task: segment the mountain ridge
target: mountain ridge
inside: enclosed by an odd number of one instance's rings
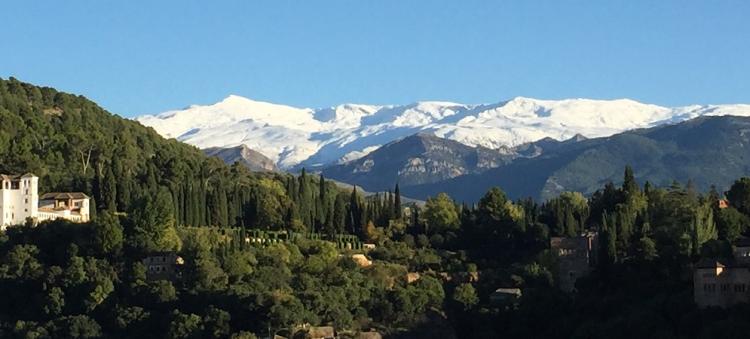
[[[587,138],[608,136],[628,130],[675,123],[706,115],[731,115],[750,116],[750,105],[694,105],[672,108],[642,103],[629,99],[605,100],[580,99],[544,100],[520,97],[492,104],[465,104],[437,101],[426,101],[403,105],[378,105],[344,104],[322,109],[300,108],[252,100],[232,95],[213,105],[194,105],[184,110],[169,111],[156,115],[145,115],[135,119],[143,124],[152,127],[163,136],[177,139],[201,148],[218,147],[231,147],[243,144],[268,156],[282,169],[315,168],[357,159],[387,143],[420,132],[427,132],[471,146],[482,146],[493,149],[516,146],[548,137],[558,140],[565,140],[579,134]]]
[[[512,157],[499,151],[486,148],[481,146],[471,147],[450,139],[441,138],[429,133],[421,132],[389,143],[358,159],[343,164],[322,168],[322,175],[344,182],[356,184],[368,190],[383,191],[391,188],[397,183],[404,185],[411,185],[433,183],[467,174],[479,173],[499,166],[510,161]]]
[[[505,165],[476,174],[471,174],[433,183],[402,187],[402,192],[420,200],[444,191],[458,200],[470,202],[477,201],[486,187],[499,186],[512,198],[531,197],[542,200],[555,196],[563,191],[577,191],[588,195],[610,181],[617,183],[621,180],[624,167],[629,164],[635,171],[636,177],[642,184],[647,180],[657,186],[668,186],[675,180],[685,183],[691,180],[697,189],[705,191],[714,185],[724,190],[734,179],[750,173],[750,157],[747,150],[750,145],[750,117],[730,116],[715,117],[706,116],[676,124],[633,130],[606,137],[589,139],[571,143],[561,142],[556,149],[552,149],[534,157],[520,157]]]

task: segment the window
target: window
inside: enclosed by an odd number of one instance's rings
[[[720,287],[720,291],[723,293],[727,292],[729,289],[729,285],[731,284],[721,284]]]
[[[28,198],[25,199],[25,204],[28,204],[29,200],[28,202]]]

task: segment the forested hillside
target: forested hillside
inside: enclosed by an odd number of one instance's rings
[[[589,197],[567,190],[542,203],[530,199],[512,200],[499,187],[487,187],[476,205],[461,204],[442,192],[427,200],[423,206],[402,203],[398,184],[393,192],[364,198],[355,189],[342,191],[323,178],[302,172],[299,176],[251,173],[239,164],[227,166],[192,147],[158,137],[152,130],[109,114],[86,99],[11,80],[0,82],[0,131],[2,172],[34,172],[41,176],[43,190],[81,190],[95,197],[98,210],[92,222],[76,224],[61,220],[10,226],[0,236],[0,338],[205,338],[310,337],[311,326],[332,326],[340,338],[361,338],[362,332],[377,331],[387,338],[743,338],[750,332],[746,303],[727,308],[698,309],[693,301],[691,276],[697,261],[729,259],[735,242],[750,235],[750,178],[735,179],[727,192],[700,193],[692,184],[675,182],[662,189],[648,182],[639,183],[633,169],[625,165],[615,183],[603,183]],[[577,281],[571,293],[561,291],[561,258],[549,248],[552,237],[572,237],[586,232],[597,232],[596,251],[589,274]],[[514,299],[496,297],[505,290],[519,289]],[[351,244],[369,243],[367,248],[344,245],[336,239],[349,239]],[[171,274],[153,268],[163,266],[170,257]]]
[[[164,139],[151,129],[133,121],[114,116],[84,97],[59,92],[51,88],[34,86],[12,79],[0,81],[0,173],[33,173],[40,176],[40,191],[81,191],[91,196],[97,209],[121,212],[130,212],[136,203],[148,203],[160,196],[165,198],[172,207],[176,225],[213,226],[245,225],[267,229],[280,229],[284,223],[310,226],[323,223],[339,192],[334,185],[322,185],[313,177],[303,177],[297,180],[285,175],[251,173],[242,166],[228,166],[216,158],[208,157],[194,147],[172,140]]]

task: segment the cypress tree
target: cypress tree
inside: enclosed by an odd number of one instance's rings
[[[629,165],[625,167],[624,179],[622,189],[628,195],[634,194],[639,191],[639,187],[636,181],[634,175],[633,170]]]
[[[413,209],[412,216],[412,228],[417,229],[419,229],[419,207],[418,207],[415,205]]]
[[[194,221],[194,226],[203,226],[202,215],[202,208],[203,204],[201,184],[200,181],[196,181],[193,188],[194,190],[194,203],[193,207]]]
[[[387,216],[386,220],[390,220],[394,218],[395,216],[395,200],[392,193],[389,190],[388,194],[386,202],[385,200],[386,206],[386,212]]]
[[[350,198],[348,211],[347,222],[347,227],[351,234],[356,234],[361,225],[361,217],[362,217],[360,208],[361,208],[357,194],[356,186],[354,186]]]
[[[102,194],[102,198],[104,199],[104,203],[107,209],[108,210],[113,212],[117,210],[117,197],[116,186],[117,186],[113,171],[111,166],[108,166],[105,173],[103,185],[101,186]]]
[[[326,217],[325,222],[323,226],[323,232],[326,234],[330,236],[335,235],[336,231],[334,224],[335,207],[335,203],[334,205],[331,205]]]
[[[345,197],[337,197],[334,202],[333,209],[333,215],[332,222],[334,233],[343,233],[346,226],[346,219],[347,213],[345,203]]]
[[[394,208],[395,209],[396,217],[400,219],[403,215],[402,211],[401,200],[399,184],[397,183],[395,187],[395,191]]]
[[[320,175],[318,200],[316,203],[316,212],[318,223],[322,224],[326,223],[327,218],[328,207],[327,209],[328,203],[325,179],[322,174]]]

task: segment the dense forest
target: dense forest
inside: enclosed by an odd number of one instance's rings
[[[366,197],[356,190],[344,190],[321,177],[303,172],[298,175],[251,173],[240,165],[228,166],[190,146],[162,138],[139,124],[111,115],[87,99],[12,80],[0,80],[0,172],[39,174],[42,191],[84,191],[94,199],[97,213],[91,222],[80,224],[58,221],[11,226],[0,237],[0,337],[21,338],[132,338],[250,338],[276,335],[305,337],[298,330],[302,324],[334,326],[341,337],[356,337],[360,331],[376,330],[387,337],[402,338],[624,338],[639,337],[670,338],[745,337],[750,330],[746,304],[726,309],[697,309],[692,300],[692,267],[699,259],[730,257],[732,243],[744,236],[750,223],[750,178],[740,178],[724,192],[699,193],[690,182],[663,187],[636,182],[631,168],[625,168],[622,186],[608,184],[588,197],[569,191],[542,203],[527,199],[511,201],[500,188],[490,188],[476,205],[466,205],[440,193],[420,205],[403,203],[397,184],[393,192]],[[599,232],[599,255],[593,273],[577,282],[575,294],[564,293],[558,288],[557,259],[549,248],[550,236],[574,236],[585,231]],[[313,237],[240,247],[226,230],[239,228],[333,235],[350,234],[376,247],[363,250],[342,248],[331,242]],[[143,258],[162,252],[178,254],[184,260],[177,278],[162,280],[149,279]],[[490,297],[497,288],[520,288],[524,293],[516,303],[498,303]],[[352,259],[354,254],[364,254],[373,261],[367,266]],[[730,208],[719,208],[719,199],[727,198]]]

